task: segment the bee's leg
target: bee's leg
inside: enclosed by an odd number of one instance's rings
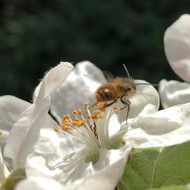
[[[117,102],[117,97],[116,99],[109,103],[105,103],[105,105],[101,107],[97,108],[99,109],[103,109],[108,107]],[[101,103],[101,102],[100,101],[100,103]]]
[[[103,109],[110,106],[117,101],[117,99],[112,102],[107,104],[105,102],[105,105],[101,107],[98,107],[98,109]],[[91,108],[95,106],[99,103],[101,102],[96,102],[92,105],[88,107]]]
[[[123,107],[119,109],[122,110],[126,108],[128,106],[126,105]]]
[[[122,109],[121,107],[121,110],[127,107],[126,121],[127,124],[128,115],[129,117],[130,106],[131,102],[129,100],[125,101],[123,99],[124,96],[123,96],[120,98],[121,102],[125,105]]]
[[[97,105],[98,103],[99,102],[95,102],[94,104],[88,107],[89,108],[91,108]]]
[[[112,104],[116,102],[112,102],[110,103],[103,105],[105,106],[99,107],[99,109],[103,109],[108,107],[112,105]]]

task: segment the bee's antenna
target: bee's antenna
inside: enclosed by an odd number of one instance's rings
[[[123,65],[125,70],[127,74],[128,78],[131,78],[127,69],[124,63]]]

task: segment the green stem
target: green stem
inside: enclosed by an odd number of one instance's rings
[[[128,190],[128,189],[122,181],[120,180],[117,185],[117,189],[120,190]]]

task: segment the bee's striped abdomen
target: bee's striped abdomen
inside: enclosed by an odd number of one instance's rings
[[[115,99],[115,93],[113,89],[107,88],[100,88],[102,89],[98,89],[95,94],[96,96],[97,101],[100,102],[109,101]]]

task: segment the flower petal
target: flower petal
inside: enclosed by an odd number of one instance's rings
[[[164,40],[165,52],[169,63],[172,68],[176,74],[180,76],[183,79],[189,82],[190,82],[190,15],[186,14],[184,15],[183,15],[167,29],[164,36]]]
[[[106,82],[105,78],[101,70],[99,69],[90,62],[86,61],[82,61],[84,62],[77,63],[74,70],[64,83],[63,82],[62,86],[53,93],[52,98],[51,112],[61,123],[62,117],[63,115],[68,113],[71,114],[74,110],[81,109],[84,107],[84,103],[87,102],[91,104],[95,102],[94,93],[97,88],[102,84]]]
[[[43,79],[46,84],[44,85],[46,86],[44,94],[44,98],[48,96],[60,86],[66,79],[73,69],[73,67],[70,63],[66,62],[60,62],[60,64],[52,69],[51,72],[47,72]],[[37,97],[41,87],[42,81],[41,81],[35,90],[34,95],[34,102],[36,98]],[[53,69],[53,73],[52,71]]]
[[[102,189],[114,189],[117,183],[120,179],[122,175],[131,148],[128,143],[120,149],[114,150],[109,150],[102,148],[100,151],[100,156],[99,160],[96,164],[92,165],[91,162],[85,162],[85,152],[81,148],[81,144],[79,147],[76,143],[73,143],[73,139],[68,136],[62,135],[60,136],[53,131],[46,129],[41,130],[41,135],[35,149],[35,152],[28,156],[26,164],[26,170],[27,176],[35,176],[51,178],[58,180],[67,185],[75,184],[82,189],[91,188],[91,184],[97,184],[98,187],[102,185]],[[96,189],[95,185],[92,189]]]
[[[188,104],[183,104],[171,107],[167,109],[158,112],[149,116],[139,117],[134,120],[130,123],[129,124],[128,132],[126,133],[124,138],[135,148],[142,148],[157,147],[168,146],[177,144],[185,142],[189,140],[190,140],[190,122],[189,118],[190,112],[190,103],[186,103]],[[125,125],[125,123],[122,124]]]
[[[178,104],[190,102],[190,84],[185,82],[174,81],[174,80],[169,81],[165,80],[161,80],[159,84],[159,90],[162,106],[163,108],[167,108]]]
[[[35,152],[29,155],[26,162],[26,166],[25,164],[27,176],[37,176],[58,179],[62,172],[62,170],[60,167],[56,167],[57,163],[62,163],[65,158],[67,160],[69,156],[80,150],[81,150],[81,143],[80,143],[68,135],[69,136],[66,136],[62,134],[56,133],[54,130],[45,128],[47,129],[41,129],[39,138],[36,146],[35,147]]]
[[[2,184],[8,176],[9,174],[9,172],[5,164],[4,163],[4,162],[1,151],[1,146],[0,149],[0,184]]]
[[[139,93],[141,94],[137,93],[136,95],[132,101],[134,101],[134,109],[132,105],[131,107],[131,115],[133,115],[133,117],[136,117],[144,108],[147,104],[150,104],[154,106],[155,108],[155,112],[157,111],[160,105],[159,95],[156,89],[149,83],[143,80],[135,80],[135,83],[138,84],[136,87],[137,92],[141,92]],[[132,114],[132,112],[133,112],[135,113]],[[137,101],[137,106],[136,104]],[[138,101],[137,99],[138,97]],[[142,113],[141,114],[142,116]]]
[[[21,115],[13,127],[8,138],[7,143],[5,147],[5,156],[13,159],[15,167],[20,167],[18,166],[23,165],[27,156],[33,149],[35,143],[38,137],[40,128],[45,127],[49,127],[56,124],[53,120],[49,118],[48,113],[51,101],[50,95],[51,91],[54,91],[58,84],[62,85],[61,84],[66,78],[72,70],[72,65],[69,66],[68,63],[62,63],[48,72],[45,76],[40,85],[37,87],[38,89],[37,95],[33,104],[26,109]],[[53,87],[53,82],[55,82],[55,87]],[[71,69],[68,69],[68,65],[69,67]],[[52,83],[51,78],[53,81]],[[50,123],[46,122],[49,121]],[[56,73],[59,72],[59,74]],[[56,78],[56,83],[55,81]]]
[[[110,150],[102,149],[100,155],[100,159],[96,166],[94,166],[96,173],[85,178],[84,179],[80,184],[78,188],[78,190],[88,190],[89,188],[92,190],[98,190],[96,189],[107,190],[114,189],[121,178],[130,152],[131,151],[131,147],[127,144],[123,148],[115,150]]]
[[[31,177],[26,179],[18,183],[15,189],[16,190],[27,190],[25,189],[30,190],[50,190],[54,189],[59,190],[69,190],[69,188],[67,187],[65,187],[61,184],[52,179],[41,178],[35,177]]]
[[[5,96],[1,96],[0,99],[0,128],[1,130],[10,131],[10,130],[20,115],[26,108],[30,106],[30,103],[27,102],[18,98],[17,98],[13,96],[7,95]]]

